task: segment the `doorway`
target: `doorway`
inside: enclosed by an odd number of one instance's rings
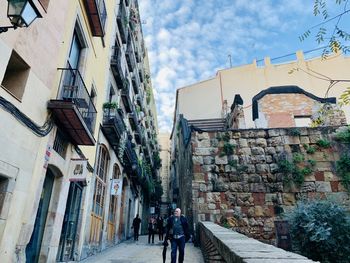
[[[37,263],[39,259],[41,245],[44,233],[47,216],[48,211],[50,202],[51,196],[54,180],[54,176],[50,169],[48,169],[46,175],[44,182],[42,191],[36,216],[33,232],[29,243],[26,248],[26,263]]]
[[[74,254],[77,236],[77,231],[79,219],[81,201],[83,188],[79,182],[71,182],[70,185],[67,202],[63,223],[58,252],[57,257],[57,261],[65,261],[63,262],[74,260]]]

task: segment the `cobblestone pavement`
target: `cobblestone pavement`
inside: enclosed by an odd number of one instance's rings
[[[155,244],[148,244],[147,236],[140,236],[139,241],[133,241],[132,239],[122,243],[112,248],[107,249],[101,253],[81,261],[83,263],[126,263],[162,263],[162,255],[163,247],[160,242],[156,241],[159,238],[155,236]],[[204,262],[200,248],[194,247],[192,243],[187,243],[185,250],[185,263],[202,263]],[[167,258],[166,262],[170,263],[170,245],[167,250]]]

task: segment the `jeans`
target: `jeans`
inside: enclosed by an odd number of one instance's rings
[[[179,252],[178,263],[183,263],[184,261],[185,240],[185,239],[184,235],[183,237],[182,237],[178,239],[174,239],[176,238],[171,239],[171,263],[176,263],[176,259],[177,249],[179,249]]]
[[[155,233],[154,230],[150,229],[147,231],[149,231],[148,234],[148,242],[149,244],[152,238],[152,243],[154,243],[154,237]]]
[[[138,228],[134,228],[134,239],[135,241],[138,240],[139,234],[139,229]]]

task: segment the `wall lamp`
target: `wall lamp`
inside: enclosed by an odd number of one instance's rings
[[[8,26],[0,27],[0,33],[6,32],[11,28],[16,29],[19,27],[27,27],[37,18],[38,18],[42,17],[32,1],[33,0],[8,0],[8,4],[7,15],[12,25],[13,26]]]

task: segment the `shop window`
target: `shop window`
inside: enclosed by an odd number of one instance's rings
[[[20,100],[22,99],[27,81],[29,74],[30,68],[26,62],[13,50],[10,59],[6,69],[4,77],[1,84],[4,89],[17,99]]]

